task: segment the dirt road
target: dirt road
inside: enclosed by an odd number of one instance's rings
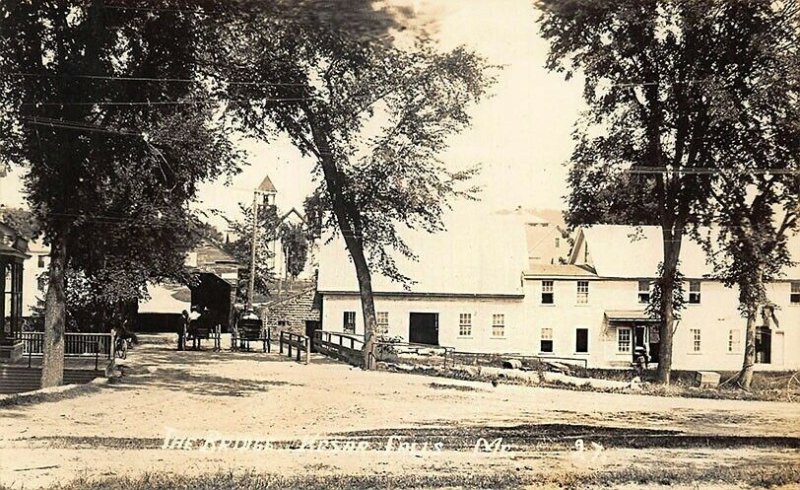
[[[424,472],[438,474],[513,472],[530,476],[533,483],[544,475],[568,475],[674,465],[703,472],[705,468],[734,467],[745,462],[797,465],[800,461],[800,411],[797,404],[657,397],[558,390],[447,380],[414,375],[364,371],[316,357],[308,367],[285,359],[276,354],[215,352],[175,352],[166,339],[140,345],[123,364],[125,375],[120,382],[91,388],[84,394],[57,401],[0,408],[0,483],[15,488],[35,488],[82,477],[97,478],[113,474],[134,475],[150,472],[193,474],[230,470],[275,473],[355,474]]]

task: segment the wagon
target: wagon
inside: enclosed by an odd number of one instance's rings
[[[238,319],[236,329],[237,337],[232,340],[232,348],[236,348],[238,343],[239,350],[250,350],[250,342],[261,342],[263,352],[270,350],[270,340],[269,331],[265,329],[262,321],[257,314],[251,311],[244,311]]]
[[[213,340],[214,344],[213,350],[218,351],[220,350],[221,342],[221,329],[220,325],[215,326],[211,326],[209,321],[201,317],[200,319],[191,321],[188,326],[186,339],[187,341],[191,340],[193,345],[193,349],[196,350],[200,349],[203,340]]]

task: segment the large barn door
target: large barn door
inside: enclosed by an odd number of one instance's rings
[[[434,345],[439,345],[438,336],[438,313],[410,313],[409,326],[409,342],[416,343]]]

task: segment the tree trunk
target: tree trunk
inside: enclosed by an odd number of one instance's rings
[[[363,348],[364,360],[364,368],[370,370],[375,368],[375,360],[373,356],[374,348],[375,332],[377,327],[373,293],[371,282],[371,275],[364,255],[363,248],[360,242],[355,240],[353,244],[348,243],[348,247],[355,266],[362,306],[362,312],[364,320],[364,331],[365,339]]]
[[[748,311],[745,339],[745,345],[742,369],[738,375],[737,385],[743,389],[748,390],[750,389],[752,382],[755,360],[756,351],[755,347],[756,335],[756,310],[755,308]]]
[[[42,384],[43,388],[61,385],[63,383],[66,309],[65,296],[66,241],[63,231],[58,231],[52,241],[51,258],[48,276],[48,287],[45,301],[44,342],[43,351]]]
[[[364,253],[364,242],[360,211],[354,204],[348,201],[345,195],[346,184],[343,180],[343,176],[338,167],[330,144],[330,140],[323,126],[319,124],[314,113],[310,108],[306,107],[305,112],[308,118],[314,144],[317,149],[318,157],[323,173],[335,217],[355,267],[357,278],[364,322],[364,345],[362,350],[364,357],[364,369],[370,370],[375,368],[375,360],[373,356],[374,338],[377,325],[370,271]]]
[[[664,255],[664,261],[662,271],[661,321],[659,327],[659,354],[657,370],[657,378],[659,383],[670,385],[671,372],[674,325],[675,320],[674,313],[674,292],[676,287],[675,279],[681,247],[682,231],[677,225],[674,229],[666,226],[662,228]]]

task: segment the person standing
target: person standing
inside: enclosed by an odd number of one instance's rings
[[[189,325],[189,313],[184,309],[181,314],[181,320],[178,326],[178,350],[182,351],[186,349],[186,338]]]

